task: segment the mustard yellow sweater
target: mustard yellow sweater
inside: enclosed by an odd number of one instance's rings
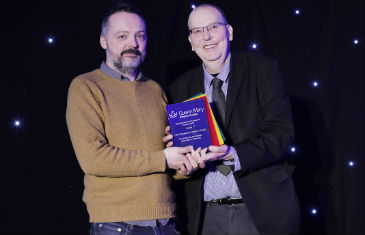
[[[122,81],[109,77],[98,69],[76,77],[72,82],[69,89],[66,117],[69,132],[76,155],[81,167],[85,174],[84,183],[85,187],[83,199],[87,206],[91,222],[111,222],[158,219],[174,217],[175,203],[173,194],[170,189],[169,177],[166,173],[166,163],[163,150],[164,146],[162,139],[167,121],[165,108],[166,100],[163,92],[159,85],[151,80],[128,82]]]

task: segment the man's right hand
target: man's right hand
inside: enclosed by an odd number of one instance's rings
[[[189,156],[190,160],[185,155],[185,154],[190,153],[194,150],[192,146],[187,146],[183,147],[171,147],[164,149],[165,156],[168,168],[178,170],[181,174],[185,175],[189,175],[190,174],[197,168],[196,164],[192,165],[190,161],[192,160]]]
[[[173,145],[173,140],[172,142],[173,136],[170,132],[170,126],[166,126],[165,131],[165,136],[163,138],[163,142],[166,143],[166,148],[174,146]]]
[[[219,160],[223,160],[234,159],[234,156],[231,147],[226,145],[222,145],[220,146],[210,146],[207,148],[202,149],[200,152],[201,159],[199,164],[201,168],[205,168],[206,162],[209,162]],[[208,151],[209,149],[209,153]]]

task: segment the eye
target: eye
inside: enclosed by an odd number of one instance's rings
[[[214,30],[219,28],[219,24],[214,24],[210,26],[209,29],[213,29]]]
[[[122,35],[118,36],[119,38],[123,40],[127,39],[127,35]]]
[[[142,34],[137,34],[137,39],[145,40],[146,37],[145,34],[141,33]]]
[[[201,29],[193,29],[192,32],[194,34],[200,34],[204,31]]]

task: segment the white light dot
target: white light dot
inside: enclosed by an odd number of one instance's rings
[[[312,214],[315,215],[317,214],[317,209],[313,208],[311,211]]]
[[[48,41],[49,44],[52,44],[54,42],[54,38],[53,37],[49,37],[47,41]]]
[[[348,164],[348,166],[352,167],[356,164],[352,161],[349,161]]]
[[[296,15],[300,15],[300,10],[298,9],[296,9],[295,12]]]
[[[20,127],[21,125],[21,121],[19,120],[15,120],[13,123],[14,126],[16,127]]]
[[[358,39],[354,39],[353,43],[356,45],[360,42],[359,41]]]
[[[313,87],[318,87],[319,86],[319,82],[315,81],[313,81],[312,84]]]
[[[196,7],[195,3],[194,5],[193,3],[191,6],[192,9],[195,9]]]
[[[296,153],[296,148],[297,147],[294,146],[290,147],[290,151],[294,153],[295,151]]]
[[[250,46],[251,49],[256,50],[258,48],[258,44],[256,43],[251,43]]]

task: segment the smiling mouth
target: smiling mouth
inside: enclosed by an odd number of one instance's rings
[[[212,44],[204,46],[204,49],[208,49],[213,48],[217,45],[214,44]]]

